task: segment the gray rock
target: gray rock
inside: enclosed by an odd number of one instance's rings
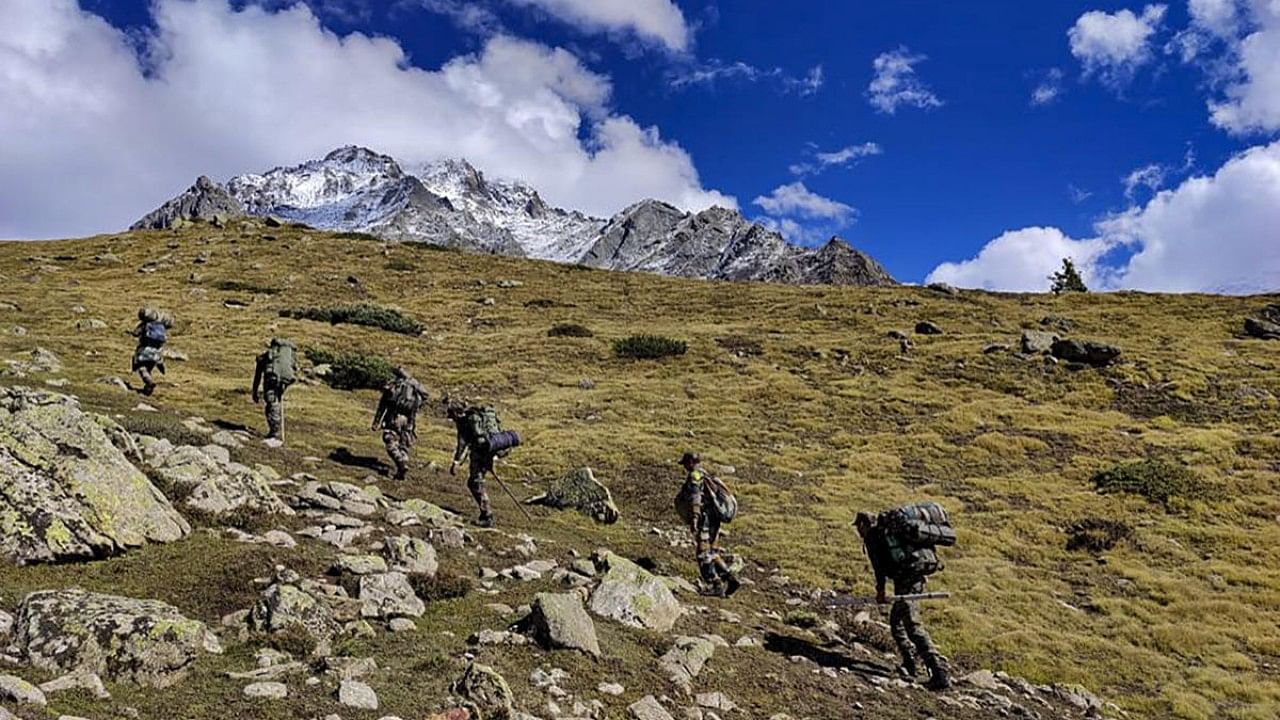
[[[1034,330],[1024,330],[1021,337],[1020,344],[1021,350],[1024,354],[1033,355],[1048,353],[1052,350],[1053,344],[1059,340],[1059,336],[1053,333],[1049,332]]]
[[[77,590],[33,592],[23,600],[15,621],[14,645],[33,667],[53,673],[85,672],[150,687],[166,687],[180,680],[201,653],[222,652],[217,639],[203,623],[183,617],[176,608],[162,602],[88,593]]]
[[[91,319],[79,320],[76,324],[77,329],[81,331],[95,331],[107,329],[108,325],[103,321],[99,319]]]
[[[1101,699],[1081,686],[1075,685],[1055,685],[1052,689],[1055,695],[1072,706],[1084,712],[1091,717],[1098,715],[1104,706]]]
[[[616,683],[606,682],[598,684],[597,691],[602,694],[613,696],[620,696],[625,693],[625,689],[623,685]]]
[[[477,715],[485,720],[509,720],[513,715],[513,695],[505,678],[491,667],[472,662],[463,673],[451,686],[450,691],[464,700],[477,710]]]
[[[231,461],[230,454],[221,444],[202,447],[186,446],[174,447],[169,441],[140,436],[137,441],[145,465],[166,482],[188,491],[185,505],[203,512],[218,515],[242,509],[257,513],[291,515],[294,511],[287,506],[272,488],[270,478],[257,470]],[[225,430],[212,436],[215,442]]]
[[[288,695],[288,689],[286,685],[281,682],[259,682],[250,684],[243,689],[243,693],[246,697],[256,699],[285,699]]]
[[[299,627],[318,641],[327,641],[339,632],[342,623],[359,618],[361,605],[317,583],[303,579],[290,571],[280,571],[270,586],[264,591],[249,613],[248,624],[252,629],[273,633]]]
[[[137,221],[129,230],[143,230],[178,228],[193,220],[210,221],[223,223],[228,219],[242,216],[244,211],[239,202],[223,188],[205,176],[200,176],[193,186]]]
[[[559,509],[572,508],[584,513],[602,523],[611,524],[618,521],[620,513],[608,488],[598,481],[589,467],[583,467],[571,471],[554,482],[547,492],[528,500],[528,504],[540,504]]]
[[[1117,347],[1092,341],[1058,340],[1051,348],[1052,355],[1062,361],[1082,364],[1094,367],[1105,367],[1115,362],[1121,354],[1121,350]]]
[[[378,709],[379,705],[378,697],[371,687],[361,681],[348,679],[341,681],[338,691],[338,700],[343,706],[350,707],[355,709],[373,711]]]
[[[11,675],[0,675],[0,700],[11,702],[21,705],[29,705],[37,707],[44,707],[48,704],[44,693],[36,686],[18,677]]]
[[[530,615],[522,624],[525,630],[545,648],[577,650],[598,658],[601,652],[594,624],[582,604],[581,596],[576,593],[555,594],[539,593],[535,598]]]
[[[20,564],[108,557],[151,542],[171,542],[189,535],[190,527],[149,479],[130,463],[126,453],[136,454],[126,431],[109,419],[84,413],[72,397],[17,388],[0,389],[0,556]]]
[[[4,640],[8,638],[12,630],[14,621],[12,615],[1,610],[0,611],[0,647],[4,646]]]
[[[434,576],[438,569],[438,561],[435,549],[431,544],[423,540],[406,536],[387,536],[383,542],[383,552],[391,568],[409,574],[422,574]]]
[[[673,716],[664,708],[658,700],[651,695],[649,695],[634,703],[628,707],[628,712],[631,718],[635,720],[674,720]]]
[[[930,321],[922,321],[917,323],[914,329],[916,334],[923,335],[941,335],[945,333],[940,326]]]
[[[671,681],[687,692],[692,689],[692,682],[702,671],[715,652],[717,646],[708,639],[696,637],[682,636],[677,638],[672,648],[660,659],[659,664]]]
[[[1246,319],[1244,326],[1245,333],[1252,337],[1268,340],[1280,340],[1280,322],[1274,322],[1260,317]]]
[[[696,700],[698,706],[709,709],[725,712],[733,711],[737,706],[726,696],[720,692],[712,692],[710,693],[701,693],[697,695]]]
[[[278,548],[287,549],[291,549],[297,547],[297,542],[289,533],[279,530],[272,530],[265,533],[262,537],[264,542]]]
[[[683,608],[663,581],[634,563],[611,552],[604,552],[597,558],[597,567],[604,571],[601,581],[591,596],[590,609],[595,614],[618,621],[626,625],[664,632],[669,631],[683,612]]]
[[[381,557],[370,555],[352,555],[344,554],[339,556],[332,567],[333,574],[368,575],[386,573],[388,569],[386,561]]]
[[[110,695],[105,686],[100,676],[93,672],[77,671],[59,677],[41,684],[40,689],[48,695],[71,690],[83,690],[88,692],[98,699],[109,699]]]
[[[362,576],[359,585],[359,598],[361,602],[361,615],[366,618],[419,617],[425,612],[425,603],[415,595],[406,575],[398,571]]]
[[[410,632],[417,629],[416,623],[412,620],[407,618],[394,618],[389,621],[388,626],[390,631],[395,633]]]

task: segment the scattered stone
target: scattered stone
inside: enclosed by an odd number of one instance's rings
[[[244,688],[243,693],[246,697],[256,699],[285,699],[288,695],[288,689],[285,684],[277,682],[259,682],[248,685]]]
[[[611,524],[618,521],[620,513],[608,488],[598,481],[589,467],[582,467],[569,472],[554,482],[547,492],[529,499],[527,504],[540,504],[559,509],[574,508],[604,524]]]
[[[651,695],[649,695],[634,703],[628,707],[628,712],[633,720],[674,720],[673,716],[661,705],[658,700]]]
[[[683,608],[663,581],[634,563],[611,552],[606,551],[597,555],[596,566],[605,573],[591,597],[590,608],[597,615],[615,620],[626,625],[664,632],[670,631],[683,612]]]
[[[97,384],[113,386],[121,390],[126,391],[130,390],[130,387],[126,381],[119,377],[113,376],[103,376],[94,381]]]
[[[535,598],[531,612],[521,626],[545,648],[577,650],[598,658],[601,652],[594,624],[583,606],[581,596],[576,593],[555,594],[549,593],[539,593]]]
[[[338,557],[331,569],[332,574],[347,574],[360,576],[384,573],[388,571],[387,562],[381,557],[370,555],[353,555],[343,554]]]
[[[623,685],[616,683],[605,682],[598,685],[597,691],[603,694],[613,696],[620,696],[624,694],[625,690]]]
[[[451,692],[462,698],[476,710],[478,717],[486,719],[506,720],[513,715],[513,696],[507,681],[492,667],[472,662],[461,676],[451,686]]]
[[[41,691],[48,695],[71,690],[84,690],[90,693],[97,699],[107,699],[111,697],[100,676],[92,672],[77,671],[56,678],[40,685]]]
[[[291,549],[297,547],[297,542],[289,533],[279,530],[271,530],[264,534],[262,538],[264,542],[278,548],[287,549]]]
[[[1055,695],[1064,701],[1091,716],[1096,716],[1103,709],[1103,703],[1098,697],[1084,688],[1077,685],[1056,685],[1051,688]]]
[[[272,633],[299,627],[319,642],[326,642],[338,633],[341,623],[354,621],[359,618],[361,605],[339,593],[341,589],[302,579],[296,572],[281,568],[277,570],[276,576],[251,610],[248,619],[249,628]]]
[[[926,335],[941,335],[945,333],[938,325],[930,321],[921,321],[916,324],[915,329],[915,334]]]
[[[0,700],[8,701],[23,705],[30,705],[38,707],[44,707],[48,704],[44,693],[36,686],[18,677],[11,675],[0,675]]]
[[[0,444],[0,474],[5,489],[0,498],[0,557],[21,564],[103,558],[150,542],[175,542],[190,533],[190,526],[155,486],[127,458],[137,453],[126,431],[110,419],[82,412],[74,398],[49,392],[0,387],[0,432],[10,440]]]
[[[359,585],[359,598],[361,602],[361,615],[366,618],[419,617],[425,612],[425,604],[416,596],[405,574],[398,571],[362,576]]]
[[[2,641],[8,637],[12,630],[13,626],[13,617],[9,614],[1,610],[0,611],[0,641]],[[4,642],[0,642],[0,646],[3,646]]]
[[[77,322],[76,325],[77,329],[81,331],[97,331],[107,329],[108,325],[103,321],[99,319],[85,319]]]
[[[925,287],[930,290],[940,294],[951,296],[957,296],[960,294],[958,289],[946,283],[930,283]]]
[[[1055,333],[1036,330],[1024,330],[1021,337],[1020,344],[1022,353],[1029,355],[1038,355],[1051,352],[1054,344],[1061,338]]]
[[[377,710],[379,706],[377,695],[370,686],[357,680],[343,680],[340,684],[338,692],[338,702],[344,706],[362,710]]]
[[[1121,350],[1117,347],[1091,341],[1059,340],[1052,345],[1051,352],[1053,357],[1066,362],[1077,363],[1095,367],[1103,367],[1113,364],[1121,354]]]
[[[212,437],[215,444],[203,447],[175,446],[166,439],[138,436],[137,442],[144,464],[166,482],[188,491],[184,505],[203,512],[218,515],[242,509],[255,513],[291,515],[295,512],[283,502],[271,486],[271,477],[255,469],[232,461],[225,440],[236,437],[223,430]]]
[[[408,618],[394,618],[389,621],[389,627],[390,631],[395,633],[410,632],[416,630],[417,626],[415,622]]]
[[[720,692],[714,692],[710,693],[701,693],[696,696],[696,702],[700,707],[727,712],[733,711],[737,706],[726,696]]]
[[[982,348],[983,354],[992,354],[1009,352],[1011,349],[1009,345],[1002,343],[989,343]]]
[[[395,570],[411,574],[422,574],[434,576],[438,569],[438,561],[435,547],[423,540],[406,536],[387,536],[383,542],[383,552],[391,568]]]
[[[216,638],[203,623],[183,617],[177,609],[163,602],[89,593],[73,590],[33,592],[22,601],[15,623],[14,644],[33,667],[53,673],[88,672],[149,687],[168,687],[181,679],[201,652],[220,653],[221,649]]]
[[[1259,317],[1252,317],[1245,320],[1244,329],[1246,334],[1251,337],[1268,340],[1280,340],[1280,305],[1271,305],[1264,309]]]
[[[985,690],[994,691],[1001,689],[1003,686],[990,670],[978,670],[961,678],[962,682],[966,683]]]
[[[525,636],[514,632],[503,630],[484,629],[474,633],[469,637],[468,641],[470,645],[491,646],[516,645],[523,645],[529,642]]]
[[[716,647],[714,643],[704,638],[682,636],[677,638],[672,648],[660,659],[659,664],[672,682],[687,692],[691,691],[693,680],[697,677],[714,654]]]

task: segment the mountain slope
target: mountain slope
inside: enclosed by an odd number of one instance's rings
[[[890,284],[895,282],[878,264],[841,241],[835,249],[808,250],[787,243],[781,235],[749,221],[736,211],[717,207],[693,214],[655,200],[643,200],[606,221],[548,205],[534,189],[520,182],[490,180],[464,160],[442,160],[406,171],[393,158],[350,145],[334,151],[321,160],[232,178],[223,189],[205,180],[199,196],[212,195],[240,205],[246,214],[275,217],[321,229],[365,232],[396,241],[421,242],[475,252],[529,257],[623,271],[639,271],[684,277],[807,284]],[[166,218],[205,209],[190,197],[192,189],[134,227],[156,227],[154,217]]]

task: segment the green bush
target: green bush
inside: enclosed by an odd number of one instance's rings
[[[656,335],[634,335],[614,341],[613,346],[614,354],[621,358],[642,359],[657,359],[685,354],[687,350],[687,342]]]
[[[325,378],[326,383],[332,387],[339,390],[380,389],[392,380],[394,373],[394,366],[384,358],[355,351],[347,352],[334,351],[322,348],[309,347],[305,349],[306,356],[314,365],[330,365],[330,372]]]
[[[1183,465],[1160,459],[1146,459],[1139,461],[1120,464],[1093,477],[1095,488],[1103,494],[1120,492],[1140,495],[1169,509],[1175,499],[1193,500],[1207,498],[1209,486]]]
[[[553,337],[571,337],[586,338],[593,337],[594,333],[590,329],[583,325],[574,323],[559,323],[548,330],[548,336]]]
[[[1067,527],[1068,540],[1066,546],[1067,551],[1085,550],[1091,552],[1103,552],[1111,550],[1116,544],[1132,536],[1133,528],[1123,522],[1099,518],[1089,517],[1073,523]]]
[[[472,589],[472,583],[470,579],[441,569],[434,575],[423,573],[408,574],[408,580],[416,595],[424,601],[429,602],[465,597]]]
[[[324,322],[332,324],[351,324],[378,328],[396,333],[410,335],[420,335],[425,328],[412,318],[397,310],[367,303],[325,308],[315,307],[288,309],[280,310],[280,316]]]
[[[819,625],[820,619],[814,611],[795,609],[787,612],[783,619],[784,624],[803,629],[811,629]]]
[[[292,623],[266,637],[266,644],[270,647],[281,652],[286,653],[295,658],[304,660],[308,658],[315,652],[318,643],[316,638],[300,623]]]

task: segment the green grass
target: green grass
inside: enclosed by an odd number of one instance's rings
[[[634,335],[619,339],[614,342],[612,347],[615,355],[621,358],[644,360],[651,360],[684,355],[689,350],[686,342],[662,336],[647,335]]]

